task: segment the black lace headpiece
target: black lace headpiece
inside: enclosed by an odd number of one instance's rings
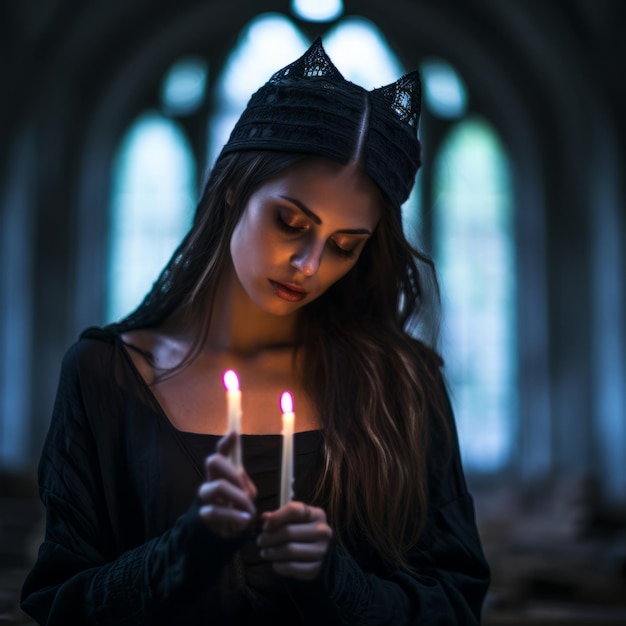
[[[250,99],[222,151],[222,155],[237,151],[262,150],[305,153],[326,157],[341,163],[358,162],[383,192],[389,202],[397,209],[406,200],[413,186],[416,174],[421,164],[421,150],[417,136],[421,99],[421,86],[418,71],[411,72],[392,84],[369,91],[345,79],[331,61],[318,38],[302,57],[274,74]]]

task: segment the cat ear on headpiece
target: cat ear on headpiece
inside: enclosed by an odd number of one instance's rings
[[[421,84],[418,70],[407,74],[391,84],[373,90],[369,93],[380,96],[395,116],[402,122],[417,129],[421,108]],[[323,48],[322,39],[318,36],[305,53],[295,61],[274,73],[267,83],[274,84],[293,78],[323,78],[343,82],[348,82],[339,71]]]
[[[416,69],[390,84],[373,90],[369,93],[380,95],[388,105],[391,111],[403,122],[417,129],[421,110],[421,97],[422,91],[419,73]]]
[[[302,56],[278,71],[252,95],[223,148],[220,157],[236,152],[254,150],[303,153],[328,158],[342,164],[352,162],[356,156],[362,160],[363,169],[380,188],[393,207],[399,209],[414,185],[415,175],[421,164],[421,147],[417,134],[421,102],[421,85],[418,71],[411,72],[390,84],[370,91],[344,78],[324,50],[319,36]]]
[[[310,47],[300,58],[278,71],[274,73],[268,82],[271,83],[276,83],[289,78],[329,78],[333,80],[338,80],[345,81],[345,79],[333,63],[323,48],[321,37],[317,37]]]

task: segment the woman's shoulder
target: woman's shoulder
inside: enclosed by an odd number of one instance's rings
[[[68,347],[65,355],[65,359],[77,358],[82,360],[84,358],[93,358],[105,353],[110,353],[116,343],[118,335],[113,330],[106,327],[91,326],[84,329],[79,335],[76,341]]]
[[[105,370],[110,367],[112,361],[119,352],[119,336],[113,330],[106,327],[91,326],[83,330],[75,341],[65,351],[62,361],[62,371],[69,374],[74,371],[84,373],[90,371]]]
[[[115,325],[107,326],[92,326],[85,329],[81,332],[77,341],[70,349],[79,353],[91,353],[117,349],[125,346],[147,355],[151,354],[158,340],[159,334],[152,329],[141,329],[121,330]]]
[[[150,384],[154,382],[157,376],[157,372],[172,370],[181,365],[187,357],[193,344],[193,334],[181,332],[179,328],[165,324],[157,327],[146,327],[126,329],[113,326],[109,328],[97,329],[89,332],[88,336],[115,344],[134,365],[146,382]]]
[[[120,338],[129,351],[131,358],[136,361],[140,359],[152,367],[162,370],[174,369],[182,363],[190,352],[193,341],[193,336],[179,332],[172,332],[171,327],[163,326],[163,327],[135,329],[121,333]]]
[[[120,359],[124,362],[133,362],[136,368],[146,380],[150,380],[152,376],[152,365],[155,359],[153,355],[156,347],[160,341],[159,333],[151,329],[123,329],[113,324],[108,326],[91,326],[82,331],[77,341],[67,352],[65,359],[77,361],[82,371],[86,368],[100,370],[114,366],[116,360]]]
[[[64,366],[69,367],[76,365],[82,370],[96,369],[111,366],[115,360],[120,358],[126,360],[129,352],[133,349],[138,352],[142,352],[144,348],[148,351],[150,346],[149,333],[145,331],[137,330],[121,332],[113,325],[108,326],[91,326],[84,329],[73,344],[68,347],[63,358]]]

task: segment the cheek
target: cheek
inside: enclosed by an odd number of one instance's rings
[[[258,220],[254,210],[246,209],[240,218],[232,233],[230,248],[233,255],[239,255],[248,253],[256,245],[255,238],[255,233],[259,231]]]
[[[241,240],[242,236],[240,225],[240,222],[235,228],[232,234],[230,242],[230,249],[231,257],[235,266],[237,266],[240,254],[240,252],[246,248],[242,244]]]
[[[238,271],[245,270],[247,274],[256,270],[260,270],[271,261],[273,242],[271,237],[261,225],[244,216],[234,230],[231,238],[230,247],[231,256],[235,267]]]
[[[234,266],[238,273],[245,269],[255,262],[252,254],[255,249],[254,242],[250,240],[251,230],[246,222],[245,218],[242,218],[235,228],[231,237],[230,248],[231,256]]]

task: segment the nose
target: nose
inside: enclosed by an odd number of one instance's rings
[[[324,242],[314,242],[304,245],[295,252],[291,258],[291,265],[305,276],[308,277],[315,275],[319,268],[324,248]]]

